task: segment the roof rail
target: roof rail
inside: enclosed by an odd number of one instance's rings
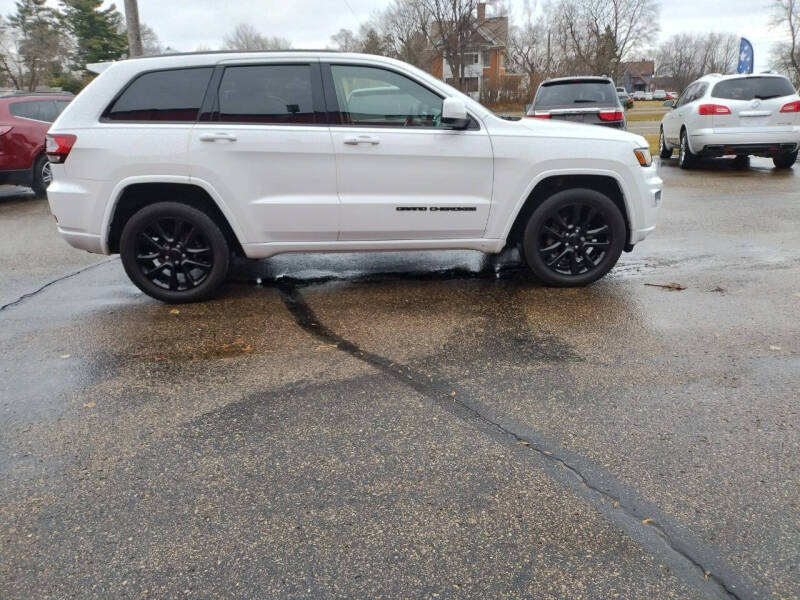
[[[13,91],[0,92],[0,98],[17,97],[29,96],[44,95],[51,96],[55,95],[68,96],[73,96],[73,93],[65,91],[33,91],[11,90]]]

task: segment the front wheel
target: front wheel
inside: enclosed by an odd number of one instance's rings
[[[44,195],[52,180],[52,172],[50,162],[46,155],[42,154],[36,160],[34,164],[32,178],[32,189],[37,196],[41,196]]]
[[[793,152],[773,157],[773,162],[776,168],[783,169],[787,169],[792,167],[796,161],[798,156],[798,150]]]
[[[145,207],[134,214],[124,226],[120,243],[120,253],[123,265],[130,279],[140,290],[154,298],[169,303],[193,302],[208,299],[224,281],[228,273],[230,250],[225,236],[218,225],[205,213],[195,208],[184,204],[171,202],[160,202]]]
[[[537,277],[547,285],[562,287],[582,286],[595,282],[606,274],[617,262],[624,246],[626,229],[622,213],[610,198],[594,190],[586,189],[572,189],[557,193],[546,200],[533,212],[525,229],[523,246],[526,262]]]
[[[672,148],[668,147],[665,138],[663,128],[660,130],[659,145],[659,154],[660,158],[665,159],[670,159],[673,153]]]

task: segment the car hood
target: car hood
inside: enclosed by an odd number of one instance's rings
[[[519,127],[535,131],[539,134],[548,134],[552,132],[553,136],[586,140],[605,140],[623,142],[628,142],[637,147],[649,147],[644,137],[623,130],[595,125],[591,125],[561,121],[551,121],[543,119],[523,118],[515,122]]]

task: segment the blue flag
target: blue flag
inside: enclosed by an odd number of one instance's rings
[[[743,37],[741,40],[737,73],[753,74],[754,56],[753,48],[750,41]]]

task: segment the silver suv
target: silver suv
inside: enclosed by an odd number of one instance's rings
[[[675,147],[679,148],[679,163],[682,168],[692,168],[698,156],[736,156],[741,166],[745,166],[750,155],[770,157],[777,168],[789,168],[796,162],[800,140],[800,96],[786,77],[772,74],[748,75],[723,75],[713,74],[699,79],[686,88],[677,101],[668,100],[665,105],[673,108],[663,118],[661,124],[659,150],[662,159],[670,158]]]

